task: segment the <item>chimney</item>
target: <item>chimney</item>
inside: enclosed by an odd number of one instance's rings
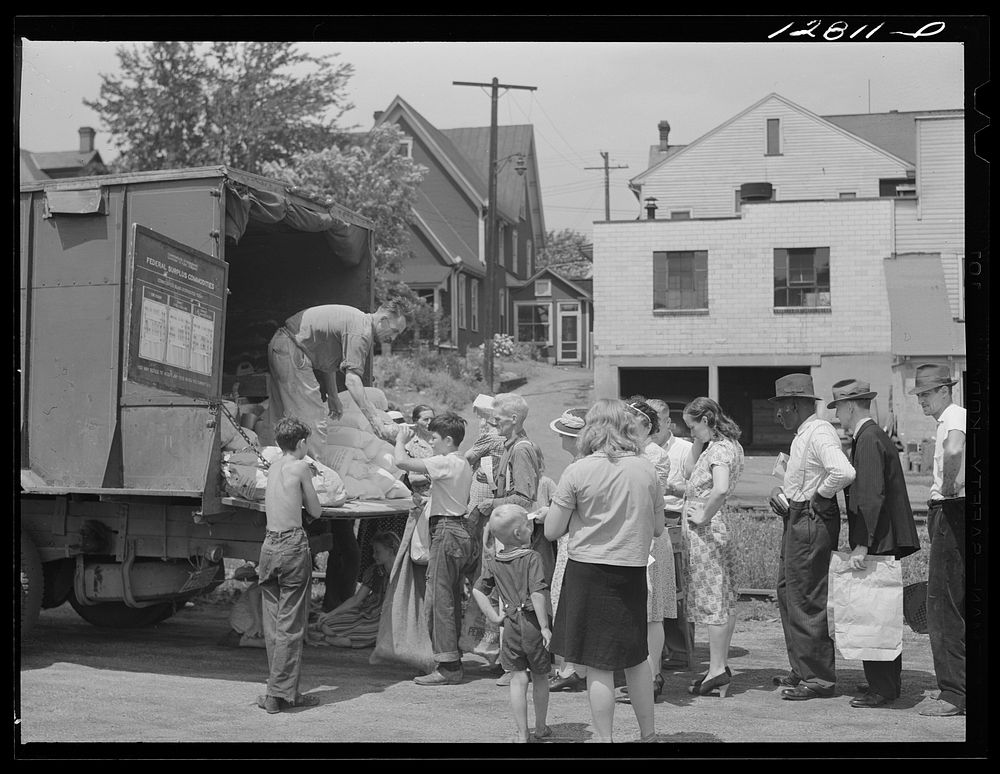
[[[384,111],[380,110],[376,110],[373,114],[373,117],[376,122],[378,122],[384,114]]]
[[[668,147],[668,138],[670,130],[670,125],[667,120],[663,120],[658,123],[659,137],[659,150],[662,152],[666,151]]]
[[[94,151],[94,140],[96,133],[92,127],[79,127],[79,149],[81,153],[89,153]]]

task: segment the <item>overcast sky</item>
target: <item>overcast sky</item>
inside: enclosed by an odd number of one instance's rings
[[[608,152],[611,169],[611,218],[630,219],[640,215],[640,205],[627,187],[628,180],[644,171],[649,147],[658,142],[658,121],[670,121],[670,144],[688,144],[773,91],[817,115],[963,108],[965,82],[962,44],[933,42],[731,43],[519,42],[515,43],[355,42],[300,43],[309,54],[337,53],[356,69],[347,89],[355,109],[345,116],[346,124],[369,128],[374,111],[384,109],[397,94],[439,128],[490,125],[490,90],[451,85],[453,81],[491,82],[537,87],[536,91],[508,90],[499,98],[499,124],[533,124],[547,230],[573,229],[590,236],[592,221],[604,219],[604,179],[603,162],[600,152]],[[24,43],[20,125],[20,146],[35,152],[76,149],[80,125],[97,129],[96,146],[106,161],[118,154],[95,113],[81,104],[99,95],[100,74],[117,74],[116,42],[28,41]]]

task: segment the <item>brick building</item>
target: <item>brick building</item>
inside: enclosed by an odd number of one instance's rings
[[[669,123],[660,122],[660,144],[650,149],[650,167],[630,182],[645,211],[638,220],[594,223],[595,393],[601,397],[642,393],[680,406],[699,394],[716,398],[743,428],[745,447],[763,451],[786,447],[791,436],[775,423],[770,398],[776,378],[790,372],[811,373],[819,396],[829,396],[833,382],[848,376],[867,379],[878,393],[876,409],[883,425],[894,415],[903,443],[933,436],[933,424],[906,393],[919,362],[946,362],[960,380],[966,369],[961,279],[964,256],[964,123],[961,111],[820,117],[773,93],[687,146],[669,146]]]

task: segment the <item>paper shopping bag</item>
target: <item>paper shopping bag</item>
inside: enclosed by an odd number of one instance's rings
[[[903,591],[901,562],[889,556],[867,556],[865,570],[857,571],[848,568],[849,553],[837,551],[831,557],[828,580],[828,627],[842,658],[875,661],[891,661],[901,654],[903,627]]]

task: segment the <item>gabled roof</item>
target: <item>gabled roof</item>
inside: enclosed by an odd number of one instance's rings
[[[871,149],[905,166],[912,167],[913,163],[859,135],[855,134],[834,122],[813,113],[776,93],[771,93],[692,142],[685,146],[679,146],[677,153],[669,154],[658,162],[629,181],[629,187],[636,191],[643,180],[666,163],[682,155],[690,149],[701,144],[747,114],[770,100],[778,100],[788,107],[817,122],[821,123]]]
[[[435,156],[450,172],[469,197],[483,207],[488,205],[488,187],[487,182],[447,136],[435,127],[403,99],[397,95],[375,123],[379,124],[395,119],[401,115],[406,117],[408,121],[421,135],[431,149],[436,151]]]
[[[28,182],[36,180],[49,179],[49,176],[40,170],[32,157],[34,155],[29,151],[19,148],[20,163],[19,180],[22,182]]]
[[[75,151],[41,152],[32,154],[36,164],[41,170],[82,168],[94,162],[101,162],[100,153],[95,150],[83,152]]]
[[[513,287],[525,287],[544,275],[548,275],[567,286],[581,296],[588,300],[592,300],[592,296],[593,280],[570,280],[554,271],[548,267],[542,267],[533,274],[522,281],[514,282],[509,283]]]
[[[531,125],[497,126],[497,155],[499,170],[497,176],[497,208],[516,223],[518,216],[525,179],[515,171],[514,164],[500,161],[518,153],[529,159],[533,154],[533,129]],[[490,127],[471,127],[470,128],[442,129],[441,134],[450,139],[483,179],[488,181]]]
[[[907,112],[891,111],[887,113],[836,115],[823,116],[824,119],[912,164],[916,164],[916,118],[921,117],[954,116],[959,117],[965,114],[963,110],[937,110],[933,111],[913,111]]]

